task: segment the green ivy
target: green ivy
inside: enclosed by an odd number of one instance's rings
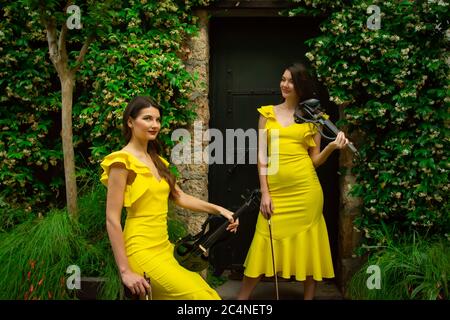
[[[121,116],[124,109],[134,95],[151,95],[161,103],[164,115],[160,137],[166,154],[171,146],[170,133],[174,128],[187,126],[195,117],[195,107],[189,98],[198,84],[197,75],[187,72],[184,62],[187,54],[186,40],[198,32],[196,17],[192,13],[192,7],[200,5],[207,5],[210,1],[169,0],[159,1],[76,1],[81,9],[81,24],[96,26],[96,40],[90,46],[82,66],[77,74],[73,110],[73,132],[77,171],[80,179],[90,172],[84,168],[98,168],[98,164],[105,155],[121,147]],[[0,12],[3,17],[0,21],[0,197],[12,206],[20,204],[35,212],[47,212],[49,206],[62,206],[65,202],[61,137],[61,88],[56,72],[49,58],[45,29],[38,18],[38,13],[29,8],[37,1],[25,0],[4,4]],[[83,29],[69,30],[67,37],[69,57],[74,61],[88,33]],[[62,11],[67,1],[51,1],[48,5],[56,9],[59,25],[69,17]],[[111,21],[104,22],[105,17],[110,17]]]
[[[314,1],[301,1],[299,7],[291,10],[290,15],[306,14],[321,15],[326,17],[321,26],[322,35],[307,42],[311,49],[306,55],[315,69],[319,79],[328,89],[331,101],[344,107],[344,119],[340,122],[358,137],[360,157],[355,159],[353,171],[357,179],[351,194],[362,199],[361,215],[355,222],[356,226],[364,235],[360,254],[369,248],[385,245],[385,239],[378,237],[382,222],[391,227],[396,226],[397,235],[415,230],[422,235],[438,234],[450,237],[448,154],[450,149],[448,129],[450,93],[448,54],[449,4],[444,1],[402,1],[398,0],[378,1]],[[378,5],[381,11],[381,26],[377,31],[367,28],[368,5]]]

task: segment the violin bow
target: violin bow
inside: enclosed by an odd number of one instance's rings
[[[275,280],[276,296],[276,300],[279,300],[279,290],[278,286],[277,275],[275,266],[274,251],[273,246],[273,242],[271,226],[271,218],[269,218],[268,221],[269,233],[270,237],[270,241],[272,258],[273,269]]]
[[[152,290],[151,286],[150,286],[149,293],[146,288],[145,300],[153,300],[152,297]],[[151,283],[150,279],[146,274],[146,272],[144,272],[144,278],[147,282],[150,285],[151,285]]]

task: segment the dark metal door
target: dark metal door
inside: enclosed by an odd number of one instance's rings
[[[304,41],[319,34],[319,20],[308,18],[212,18],[210,26],[211,61],[210,66],[210,128],[217,128],[223,133],[225,145],[226,129],[257,129],[259,114],[256,109],[262,105],[279,104],[282,100],[279,85],[282,74],[286,66],[293,62],[307,62],[304,58],[307,48]],[[209,200],[235,211],[243,201],[241,195],[247,191],[259,187],[259,182],[256,164],[251,164],[252,146],[247,138],[245,147],[247,152],[223,148],[224,158],[234,155],[234,164],[210,164],[209,169]],[[241,269],[252,239],[258,212],[252,212],[241,218],[239,232],[219,243],[210,250],[210,259],[212,264],[219,272],[225,269]],[[337,239],[338,195],[337,154],[332,156],[318,172],[325,196],[324,213],[328,228],[333,257],[335,257]],[[320,96],[322,102],[328,101],[326,93]],[[336,112],[328,111],[332,119],[336,120]],[[245,156],[245,164],[235,164]]]

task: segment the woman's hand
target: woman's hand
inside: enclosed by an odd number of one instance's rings
[[[222,207],[219,207],[218,209],[220,214],[226,218],[229,222],[230,223],[227,227],[226,230],[236,233],[239,224],[239,220],[238,218],[235,222],[233,216],[233,212],[230,211]]]
[[[336,139],[332,142],[329,143],[329,145],[334,149],[332,150],[339,149],[343,149],[349,142],[342,131],[340,131],[337,135]]]
[[[263,193],[261,198],[260,209],[261,212],[266,219],[270,219],[273,214],[274,206],[271,197],[269,193]]]
[[[145,280],[145,278],[131,271],[127,271],[123,273],[122,272],[121,276],[123,284],[131,291],[133,295],[144,295],[149,292],[150,292],[151,288],[149,283]]]

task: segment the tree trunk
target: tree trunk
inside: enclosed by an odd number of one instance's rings
[[[57,38],[56,25],[56,19],[52,17],[46,21],[47,36],[50,58],[58,74],[61,83],[62,99],[62,132],[61,130],[63,152],[66,193],[67,206],[69,215],[73,218],[78,219],[77,198],[77,190],[75,170],[75,164],[72,127],[72,116],[73,94],[75,83],[75,75],[81,64],[87,52],[89,46],[95,39],[94,35],[89,36],[83,45],[77,58],[75,67],[71,69],[69,67],[66,45],[67,26],[64,22],[58,37]],[[69,1],[66,7],[70,5],[72,1]]]
[[[72,126],[72,113],[73,97],[74,83],[75,83],[73,74],[69,70],[65,70],[64,74],[60,76],[62,92],[62,132],[61,130],[63,152],[65,177],[66,195],[68,213],[74,218],[78,218],[77,199],[77,190],[75,170],[75,165]]]

